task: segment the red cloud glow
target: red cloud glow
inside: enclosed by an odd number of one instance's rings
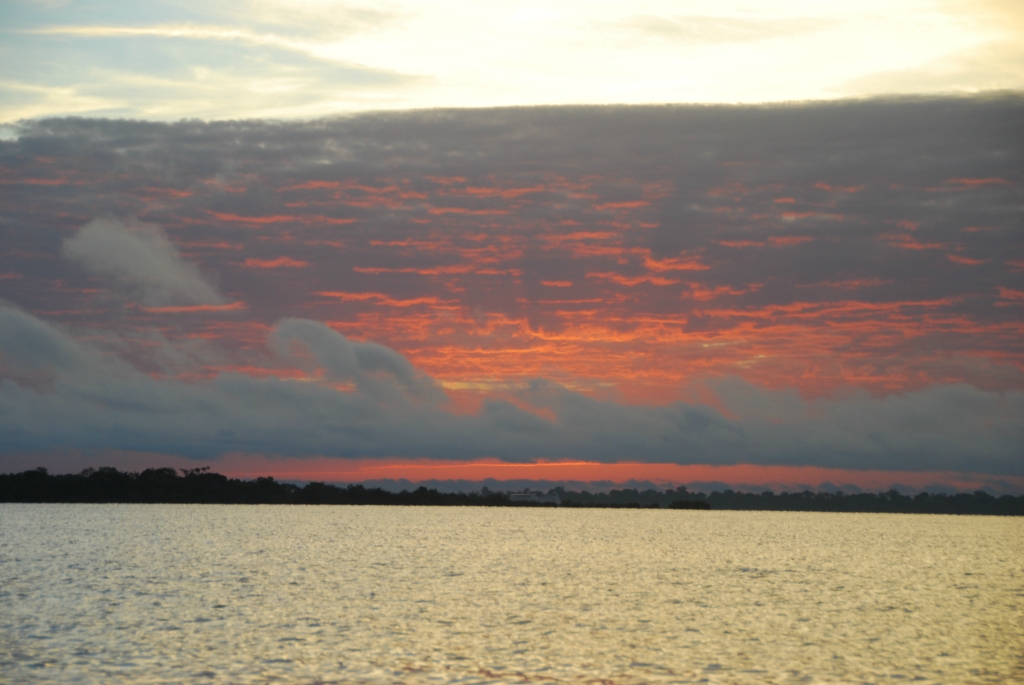
[[[309,263],[305,261],[292,259],[287,257],[279,257],[274,259],[268,260],[252,258],[245,259],[244,266],[251,268],[266,269],[291,268],[304,268],[309,266]]]

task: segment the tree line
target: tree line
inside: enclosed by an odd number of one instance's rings
[[[99,503],[157,503],[371,505],[494,506],[543,507],[750,510],[789,511],[1024,515],[1024,496],[993,496],[983,491],[951,495],[922,493],[911,497],[893,490],[883,493],[804,492],[775,494],[769,490],[759,494],[730,491],[691,494],[685,487],[665,490],[618,489],[600,493],[567,491],[559,486],[547,492],[558,496],[559,504],[512,500],[508,493],[491,491],[486,487],[475,493],[444,493],[424,487],[399,493],[353,484],[343,487],[314,481],[301,486],[265,477],[250,480],[234,479],[210,471],[208,467],[178,470],[171,468],[147,469],[141,472],[123,472],[109,466],[74,474],[53,475],[43,468],[12,474],[0,474],[0,502]]]
[[[1024,516],[1024,496],[1009,496],[995,497],[983,491],[948,495],[923,492],[912,496],[904,495],[893,489],[883,493],[801,492],[776,494],[771,491],[756,493],[737,492],[727,488],[724,492],[715,491],[710,494],[688,492],[685,487],[667,491],[626,489],[597,494],[569,492],[557,487],[553,491],[559,493],[563,504],[578,503],[584,506],[594,505],[635,503],[643,508],[666,507],[680,501],[706,503],[710,509],[727,510],[795,511],[826,512],[962,514]]]

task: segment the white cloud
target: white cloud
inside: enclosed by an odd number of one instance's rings
[[[61,251],[65,257],[80,264],[92,274],[113,278],[133,295],[141,305],[153,306],[194,305],[222,305],[224,300],[214,287],[202,276],[196,266],[183,260],[175,246],[158,226],[143,223],[133,219],[125,221],[112,217],[104,217],[86,224],[72,237],[64,241]]]

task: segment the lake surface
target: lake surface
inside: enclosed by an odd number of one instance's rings
[[[85,682],[346,683],[625,683],[1024,682],[1024,520],[1016,518],[854,514],[614,510],[176,505],[0,505],[0,680],[9,683]]]

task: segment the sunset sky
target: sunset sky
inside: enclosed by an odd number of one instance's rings
[[[1011,2],[948,2],[764,3],[398,3],[363,6],[323,2],[26,2],[5,2],[0,13],[0,470],[207,465],[233,475],[326,480],[505,480],[706,483],[782,489],[824,483],[882,490],[893,484],[1024,493],[1024,14]]]

